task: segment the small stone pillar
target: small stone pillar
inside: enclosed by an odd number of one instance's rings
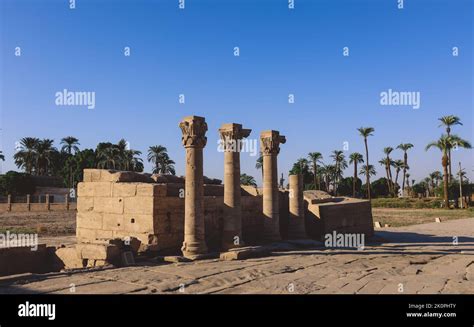
[[[28,194],[26,195],[27,207],[28,211],[31,211],[31,199],[30,194]]]
[[[192,116],[188,116],[183,119],[179,126],[182,132],[182,143],[186,150],[186,167],[185,190],[185,214],[184,241],[181,249],[184,256],[192,259],[196,259],[207,253],[207,246],[205,242],[204,200],[203,179],[203,149],[208,141],[205,135],[207,129],[207,125],[204,117]]]
[[[289,209],[288,238],[291,239],[299,239],[306,238],[305,225],[304,205],[303,190],[303,178],[302,174],[297,174],[293,175],[289,175]]]
[[[279,225],[279,198],[278,181],[277,160],[277,156],[280,150],[280,144],[286,142],[286,138],[284,136],[280,135],[278,131],[271,130],[267,131],[261,132],[260,140],[261,150],[263,157],[263,203],[264,225],[263,237],[265,241],[276,241],[281,239]]]
[[[229,123],[231,124],[223,124],[219,130],[221,141],[221,146],[224,152],[224,214],[223,225],[222,248],[224,250],[235,247],[243,246],[242,231],[241,195],[240,176],[240,161],[241,139],[250,136],[251,129],[243,129],[241,124]]]
[[[12,209],[12,199],[11,194],[8,194],[7,197],[7,211],[11,211]]]

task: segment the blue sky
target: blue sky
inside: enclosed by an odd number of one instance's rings
[[[376,131],[369,141],[371,160],[382,178],[384,171],[377,161],[383,157],[382,148],[410,142],[416,146],[409,153],[410,174],[418,182],[433,170],[441,170],[440,153],[434,149],[425,153],[424,146],[441,135],[437,118],[451,113],[460,116],[465,125],[454,128],[454,132],[473,141],[473,0],[405,0],[405,9],[397,9],[397,0],[295,0],[295,10],[288,10],[287,0],[186,0],[185,10],[178,9],[178,0],[76,0],[76,9],[70,9],[67,0],[0,0],[0,35],[1,131],[0,147],[6,157],[1,171],[16,169],[12,159],[16,141],[25,136],[56,139],[58,147],[61,137],[72,135],[80,139],[81,148],[94,148],[99,141],[129,140],[131,147],[145,153],[150,145],[160,144],[166,146],[175,162],[178,174],[184,174],[184,155],[178,123],[182,117],[192,114],[205,116],[209,126],[204,173],[209,176],[221,178],[223,174],[223,154],[217,151],[218,129],[222,123],[235,122],[253,130],[250,138],[258,138],[261,130],[276,129],[288,138],[279,155],[279,171],[286,175],[295,160],[311,151],[321,151],[328,163],[331,150],[343,149],[344,141],[350,144],[346,156],[355,151],[363,153],[363,142],[355,128],[372,125]],[[92,110],[82,107],[55,106],[55,93],[63,90],[96,92],[96,107]],[[421,92],[421,109],[380,105],[380,92],[390,90]],[[458,150],[454,153],[453,162],[462,161],[473,179],[473,151]],[[255,168],[255,157],[242,153],[242,172],[255,176],[260,182],[260,173]],[[186,104],[178,104],[178,94],[185,94]],[[295,94],[295,104],[288,104],[289,93]],[[132,48],[128,58],[122,53],[125,46]],[[459,47],[459,57],[451,55],[454,46]],[[23,55],[15,57],[15,47],[20,47]],[[349,47],[350,55],[343,57],[343,47]],[[240,57],[234,56],[234,47],[240,47]],[[395,151],[392,157],[401,158],[403,153]],[[350,166],[345,175],[353,174]]]

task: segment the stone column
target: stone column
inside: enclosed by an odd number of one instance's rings
[[[279,200],[277,161],[277,156],[279,152],[281,143],[285,143],[286,141],[285,137],[280,135],[278,131],[272,130],[261,132],[260,140],[261,150],[263,157],[263,202],[264,228],[263,237],[265,241],[276,241],[281,239],[279,227]]]
[[[207,253],[207,248],[205,240],[204,203],[203,180],[203,150],[207,141],[205,134],[207,130],[207,125],[204,117],[192,116],[188,116],[183,119],[179,126],[182,132],[182,143],[186,150],[186,167],[185,190],[185,216],[184,241],[181,249],[185,257],[196,259]]]
[[[240,158],[241,142],[242,138],[248,137],[251,131],[250,129],[243,129],[241,124],[229,123],[231,124],[223,124],[219,130],[221,141],[221,145],[224,151],[224,219],[223,224],[222,247],[223,250],[244,245],[242,237],[241,191],[240,180]]]
[[[299,239],[306,238],[305,225],[304,211],[303,184],[303,178],[302,174],[297,174],[293,175],[289,175],[289,212],[290,214],[288,228],[288,239]]]

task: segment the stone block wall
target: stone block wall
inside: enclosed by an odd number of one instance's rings
[[[95,169],[85,169],[84,174],[84,182],[79,183],[78,188],[77,211],[77,224],[76,235],[79,243],[92,243],[98,240],[104,240],[118,238],[135,237],[150,249],[171,252],[179,250],[183,242],[184,234],[184,198],[179,198],[179,191],[184,188],[184,184],[176,183],[163,184],[155,183],[153,179],[147,179],[143,174],[128,173],[124,176],[119,176],[124,173]],[[218,249],[221,243],[224,204],[223,197],[223,185],[204,185],[205,193],[204,197],[206,241],[210,249]],[[247,238],[253,243],[258,240],[263,227],[262,206],[262,196],[252,196],[243,190],[242,204],[243,208],[243,237],[245,242]],[[143,182],[136,182],[137,178]]]
[[[309,199],[305,199],[306,205],[306,231],[309,237],[319,240],[323,238],[325,234],[335,231],[339,233],[359,233],[364,234],[368,237],[372,236],[374,232],[370,201],[340,197],[340,198],[326,199],[323,201]]]
[[[97,240],[107,240],[118,238],[135,237],[141,241],[145,248],[172,253],[179,251],[184,240],[184,198],[179,197],[180,191],[185,188],[183,183],[156,183],[152,177],[147,175],[127,172],[118,172],[87,168],[84,172],[84,182],[78,184],[77,217],[77,238],[79,243],[93,243]],[[341,233],[363,233],[370,237],[373,233],[373,226],[370,202],[362,200],[343,198],[316,199],[305,195],[306,229],[309,238],[320,239],[325,234],[335,230]],[[218,250],[222,239],[224,207],[223,185],[204,184],[204,210],[206,242],[210,250]],[[261,190],[243,185],[242,190],[242,234],[245,244],[262,244],[263,224],[264,219]],[[279,194],[280,220],[280,231],[282,238],[286,238],[288,229],[289,209],[288,191],[280,190]]]

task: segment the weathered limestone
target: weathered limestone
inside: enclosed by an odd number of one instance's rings
[[[204,202],[203,185],[203,149],[207,142],[207,138],[205,134],[208,128],[204,118],[196,116],[187,116],[183,120],[179,125],[182,132],[182,143],[186,150],[186,168],[185,191],[185,228],[183,245],[181,249],[185,257],[194,258],[207,254],[207,246],[205,240]]]
[[[263,157],[263,212],[265,217],[264,222],[264,232],[263,238],[267,241],[276,241],[280,239],[279,222],[279,204],[278,200],[279,196],[278,185],[277,156],[280,150],[280,144],[286,142],[286,138],[277,131],[270,130],[268,131],[261,132],[260,140],[261,144],[261,150]]]
[[[243,246],[242,231],[241,187],[240,186],[240,139],[248,137],[251,131],[250,129],[243,129],[241,124],[229,123],[231,124],[223,124],[219,130],[224,153],[224,217],[223,224],[222,247],[225,250],[238,246]]]
[[[289,187],[290,191],[289,196],[289,212],[288,237],[290,239],[297,239],[306,238],[305,227],[304,207],[303,186],[303,178],[302,174],[296,174],[294,175],[289,175]]]

